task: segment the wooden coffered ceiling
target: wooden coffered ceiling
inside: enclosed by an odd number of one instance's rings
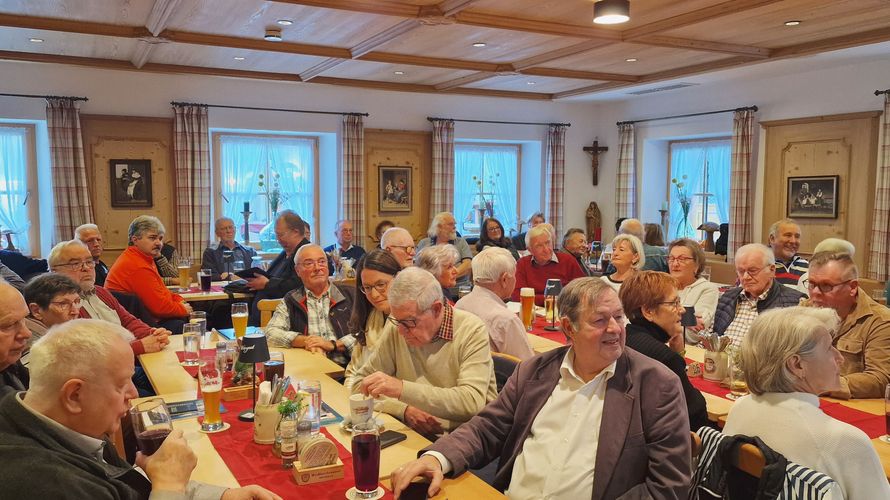
[[[890,40],[890,0],[631,0],[631,22],[605,27],[593,24],[593,0],[5,0],[0,3],[0,59],[77,65],[148,72],[200,74],[324,84],[414,92],[482,95],[545,100],[588,95],[761,62],[795,57]],[[281,28],[283,42],[270,42],[262,39],[266,28]],[[280,19],[292,20],[292,26],[278,26]],[[798,26],[785,26],[789,20],[802,21]]]

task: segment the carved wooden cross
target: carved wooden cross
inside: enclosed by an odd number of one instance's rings
[[[608,151],[608,147],[600,146],[597,139],[595,139],[592,146],[583,148],[583,151],[590,153],[592,157],[592,181],[594,186],[598,185],[598,178],[599,156],[602,153]]]

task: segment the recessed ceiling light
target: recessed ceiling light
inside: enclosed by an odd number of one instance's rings
[[[527,83],[527,85],[534,85],[537,83],[533,81],[529,81],[525,83]]]
[[[293,21],[288,19],[280,19],[276,21],[276,23],[282,26],[289,26],[293,24]]]
[[[471,45],[474,47],[479,48],[486,47],[487,44],[484,42],[476,42]]]
[[[29,41],[33,43],[40,43],[44,42],[44,39],[38,38],[29,38]]]
[[[624,61],[629,62],[636,62],[639,60],[636,58],[628,58]]]
[[[629,0],[599,0],[594,5],[594,23],[599,24],[619,24],[629,21],[630,5]]]
[[[799,20],[789,20],[784,23],[785,26],[797,26],[801,24],[802,22]]]
[[[282,41],[281,30],[276,28],[270,28],[265,31],[264,40],[272,42],[278,42]]]
[[[245,57],[241,56],[236,56],[232,58],[237,61],[241,61],[245,60]]]
[[[394,71],[394,74],[397,75],[405,75],[405,72],[403,71]]]

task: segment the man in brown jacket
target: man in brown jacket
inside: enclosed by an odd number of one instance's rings
[[[890,382],[890,309],[876,302],[859,288],[857,267],[848,253],[821,252],[814,255],[810,262],[809,275],[806,285],[809,291],[811,304],[834,309],[842,321],[840,328],[832,341],[843,357],[841,368],[841,391],[831,392],[831,396],[845,399],[854,398],[883,398],[886,385]]]
[[[635,498],[686,499],[691,480],[690,441],[686,406],[679,379],[662,364],[625,347],[624,313],[618,295],[599,278],[580,278],[572,281],[561,293],[558,300],[562,328],[572,344],[521,362],[497,398],[467,423],[421,452],[420,458],[397,469],[392,476],[393,491],[398,496],[415,476],[424,476],[430,480],[429,495],[437,493],[444,475],[457,476],[472,467],[481,467],[499,457],[499,466],[493,485],[511,498],[600,499]]]

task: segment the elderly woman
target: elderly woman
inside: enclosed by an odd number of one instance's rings
[[[643,271],[633,275],[625,281],[619,292],[619,296],[625,313],[630,323],[626,325],[626,345],[631,348],[667,366],[679,377],[683,388],[689,417],[690,430],[696,430],[705,425],[709,425],[705,399],[699,391],[692,386],[685,372],[686,363],[682,355],[685,351],[683,328],[680,323],[683,311],[677,289],[677,280],[667,274],[654,271]]]
[[[845,253],[853,257],[855,253],[855,246],[850,242],[846,240],[837,238],[827,238],[818,243],[813,251],[813,255],[823,252],[840,253]],[[809,277],[809,273],[805,272],[799,279],[797,286],[797,290],[809,297],[809,290],[807,286]]]
[[[719,296],[718,287],[701,276],[706,264],[706,258],[698,243],[690,239],[684,238],[672,241],[669,245],[667,259],[670,275],[676,279],[681,302],[684,307],[694,307],[697,324],[687,328],[687,341],[691,343],[698,343],[698,338],[695,333],[708,329],[712,324]]]
[[[789,460],[829,475],[839,484],[846,500],[890,499],[890,489],[880,461],[867,435],[857,428],[826,415],[820,408],[819,394],[840,389],[839,368],[843,358],[832,345],[832,338],[839,328],[840,320],[833,310],[797,306],[760,313],[740,345],[739,356],[750,395],[739,399],[731,408],[724,430],[727,435],[739,434],[759,437],[771,448],[785,456]]]
[[[641,269],[645,263],[645,257],[643,245],[640,239],[635,236],[628,234],[620,234],[612,240],[612,259],[611,264],[615,269],[615,273],[600,278],[610,285],[616,292],[620,290],[623,282]]]
[[[499,220],[493,217],[486,219],[483,223],[479,239],[476,245],[477,252],[481,252],[487,246],[504,248],[510,251],[515,260],[519,260],[520,256],[513,244],[512,239],[505,236],[504,228]]]
[[[390,312],[388,297],[389,287],[396,274],[401,270],[400,264],[390,253],[380,249],[374,249],[363,257],[356,266],[356,293],[349,322],[349,330],[355,333],[356,343],[353,348],[350,361],[346,369],[344,386],[351,387],[352,376],[370,356],[385,333],[396,328],[386,320]]]
[[[460,258],[458,250],[452,245],[436,245],[425,248],[418,253],[415,259],[415,265],[428,271],[435,276],[442,288],[444,296],[453,304],[454,300],[453,290],[457,282],[458,271],[455,265]]]
[[[32,334],[28,342],[28,348],[22,357],[22,363],[27,366],[30,346],[45,334],[50,327],[75,319],[79,317],[81,304],[80,287],[75,281],[65,275],[54,273],[46,273],[32,279],[26,284],[23,294],[26,303],[29,309],[29,315],[25,320],[25,325]]]

